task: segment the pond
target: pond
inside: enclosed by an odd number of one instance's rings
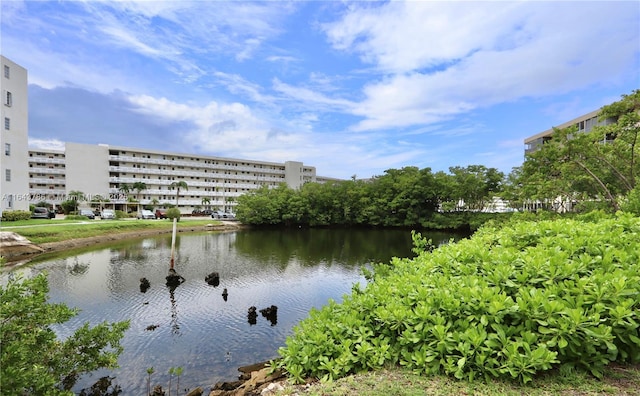
[[[340,301],[355,283],[366,284],[360,268],[374,262],[389,262],[392,257],[412,257],[411,233],[407,230],[363,230],[302,229],[298,230],[247,230],[225,233],[214,232],[176,235],[175,270],[187,280],[173,291],[164,284],[170,261],[171,235],[133,240],[40,262],[19,270],[30,276],[47,270],[50,287],[50,302],[61,302],[80,309],[79,315],[54,330],[62,337],[67,336],[85,322],[94,324],[131,319],[131,325],[122,342],[124,351],[119,360],[120,369],[112,371],[101,370],[81,379],[74,389],[77,393],[103,376],[115,376],[114,383],[122,387],[124,395],[141,395],[146,393],[148,367],[153,367],[152,384],[168,385],[170,367],[182,367],[181,387],[193,388],[201,385],[206,392],[215,382],[237,380],[238,367],[276,358],[278,348],[282,346],[295,325],[313,308],[320,308],[331,299]],[[448,233],[422,233],[437,245],[461,237]],[[277,316],[265,318],[258,310],[273,306],[277,306]],[[219,273],[219,284],[214,287],[204,280],[212,272]],[[150,288],[142,293],[139,282],[143,276],[149,280]],[[257,307],[258,315],[254,322],[248,318],[248,308]],[[224,288],[229,294],[223,297]]]

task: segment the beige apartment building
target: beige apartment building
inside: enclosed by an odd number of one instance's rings
[[[527,138],[524,140],[525,146],[525,155],[536,150],[543,144],[551,139],[555,129],[563,129],[574,126],[576,127],[578,132],[588,132],[592,130],[594,126],[601,125],[606,125],[617,122],[615,119],[609,118],[603,120],[599,120],[600,109],[598,109],[557,126]],[[607,140],[607,136],[603,136],[603,140]]]
[[[28,111],[27,70],[1,55],[0,58],[2,73],[0,78],[2,93],[1,117],[2,121],[2,132],[0,136],[0,144],[3,150],[0,162],[0,213],[4,210],[29,210],[29,183],[28,160]]]
[[[29,153],[29,190],[32,204],[43,201],[56,205],[67,199],[71,191],[81,191],[87,200],[80,205],[90,207],[90,201],[98,202],[101,207],[123,210],[134,210],[137,205],[131,205],[132,201],[157,207],[176,204],[176,190],[170,186],[174,183],[185,182],[189,189],[181,189],[178,199],[179,210],[184,213],[189,213],[196,208],[232,211],[236,198],[262,186],[275,187],[284,182],[294,190],[309,182],[318,182],[315,168],[296,161],[281,163],[247,160],[140,149],[128,147],[66,143],[64,151],[31,149]],[[137,183],[147,187],[139,191],[132,188]]]
[[[238,197],[263,186],[275,187],[282,183],[296,189],[308,182],[324,182],[337,179],[316,176],[316,168],[297,161],[288,161],[280,163],[150,150],[101,144],[95,145],[66,142],[64,150],[28,148],[28,125],[27,70],[2,56],[2,92],[4,129],[2,135],[2,177],[1,188],[2,202],[0,210],[29,210],[29,205],[44,202],[57,206],[62,202],[71,198],[70,192],[80,191],[86,199],[80,203],[80,207],[97,207],[131,211],[137,209],[137,204],[159,207],[176,204],[176,190],[171,188],[172,183],[185,182],[188,188],[180,191],[178,205],[182,213],[189,213],[197,208],[232,212]],[[144,185],[145,189],[137,190],[133,187],[136,183]]]

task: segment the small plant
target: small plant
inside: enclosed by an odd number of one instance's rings
[[[169,384],[168,388],[169,390],[169,394],[167,395],[171,396],[172,383],[172,379],[173,375],[177,375],[176,384],[176,396],[180,395],[179,394],[179,378],[183,371],[182,367],[171,367],[169,370]]]
[[[183,369],[182,367],[177,367],[174,369],[174,373],[177,377],[176,382],[176,396],[179,396],[179,386],[180,376],[182,375]]]
[[[168,388],[169,396],[171,396],[172,382],[172,377],[174,373],[175,368],[174,367],[170,367],[168,372],[169,374],[169,384]]]
[[[149,367],[146,371],[148,375],[147,382],[147,392],[148,396],[152,395],[151,394],[151,376],[154,372],[154,368],[153,367]]]

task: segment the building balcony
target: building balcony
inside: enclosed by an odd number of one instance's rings
[[[284,168],[278,168],[274,169],[268,167],[272,165],[258,165],[254,166],[248,165],[233,165],[217,163],[213,164],[204,162],[205,160],[198,161],[180,160],[171,160],[155,158],[147,158],[116,155],[110,155],[108,159],[112,162],[119,162],[135,164],[146,164],[170,167],[183,166],[181,167],[200,169],[228,171],[243,171],[252,173],[257,172],[261,173],[278,174],[285,174]],[[191,170],[191,172],[197,172],[197,170]],[[133,168],[136,169],[146,169],[144,168]]]
[[[31,174],[35,174],[39,173],[44,174],[65,175],[67,173],[66,172],[65,168],[58,168],[38,167],[30,167],[29,169],[29,173]]]
[[[30,156],[29,159],[29,163],[32,164],[37,163],[56,164],[60,164],[64,165],[66,162],[65,158],[52,158],[36,156]]]

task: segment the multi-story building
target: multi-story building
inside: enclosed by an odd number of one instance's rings
[[[229,210],[234,206],[236,197],[266,185],[272,187],[284,183],[293,188],[298,188],[305,183],[317,181],[315,168],[296,161],[280,163],[207,156],[104,145],[93,145],[73,143],[65,143],[65,151],[30,149],[29,154],[29,187],[32,203],[45,202],[56,205],[69,198],[72,191],[82,192],[87,200],[102,206],[123,210],[132,210],[138,204],[160,206],[167,204],[175,204],[177,190],[171,186],[184,181],[188,189],[181,189],[178,199],[179,208],[184,212],[189,212],[197,207]],[[139,190],[134,189],[136,185],[146,187]]]
[[[138,205],[162,206],[176,203],[176,189],[172,189],[173,183],[186,182],[187,189],[181,188],[177,205],[184,214],[198,208],[232,211],[236,197],[266,185],[273,188],[283,182],[292,188],[298,188],[308,182],[324,182],[337,179],[316,176],[315,168],[296,161],[280,163],[140,149],[128,147],[66,143],[64,150],[38,149],[28,147],[28,123],[27,70],[2,56],[2,116],[4,124],[1,140],[4,151],[1,163],[2,173],[0,193],[2,197],[0,213],[4,210],[29,210],[29,204],[45,203],[58,207],[63,201],[75,198],[73,192],[81,192],[86,200],[80,205],[107,207],[122,210],[136,210]]]
[[[525,155],[538,149],[543,144],[551,139],[555,129],[563,129],[574,126],[577,128],[577,132],[588,132],[592,130],[594,126],[601,125],[606,125],[617,122],[615,119],[610,118],[599,120],[600,109],[598,109],[569,121],[562,124],[554,128],[549,129],[527,138],[524,140],[525,146]],[[608,140],[608,136],[603,136],[603,140]]]
[[[29,210],[28,133],[28,105],[27,82],[27,70],[8,59],[0,55],[2,74],[0,78],[2,91],[2,103],[1,107],[2,129],[0,136],[0,144],[3,151],[0,158],[1,173],[0,178],[0,213],[4,210]]]

